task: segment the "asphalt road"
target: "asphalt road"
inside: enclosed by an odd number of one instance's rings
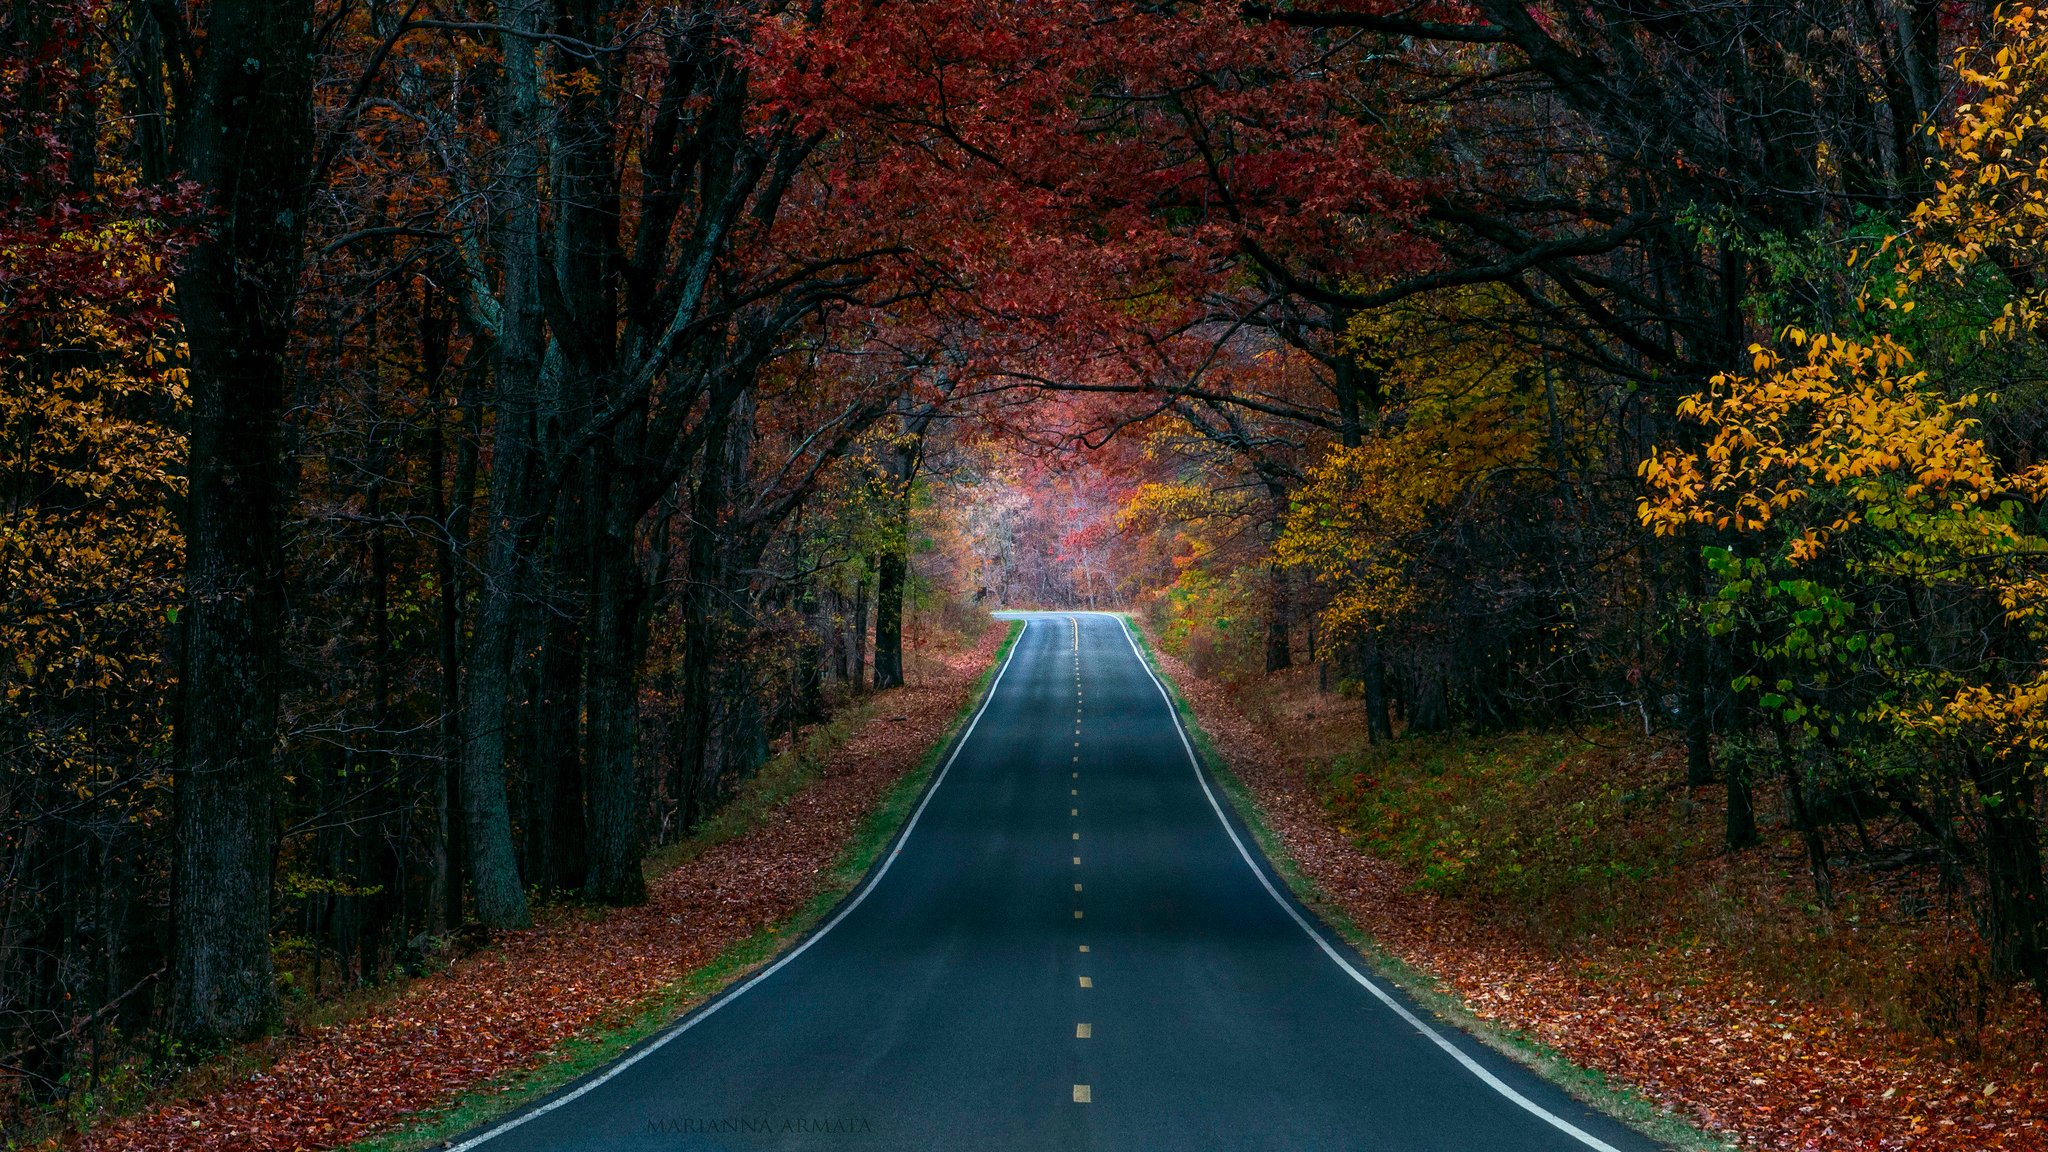
[[[878,873],[795,952],[615,1063],[523,1113],[455,1143],[492,1152],[687,1149],[1249,1149],[1479,1152],[1656,1147],[1412,1006],[1287,897],[1191,756],[1168,702],[1115,617],[1043,613],[1031,617],[988,700]]]

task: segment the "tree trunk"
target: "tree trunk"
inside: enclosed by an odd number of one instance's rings
[[[1699,664],[1704,661],[1707,647],[1703,637],[1690,646],[1694,649],[1684,668],[1685,690],[1685,736],[1687,755],[1687,786],[1696,788],[1711,784],[1714,773],[1714,761],[1712,748],[1711,693],[1709,678]]]
[[[210,7],[194,97],[179,133],[182,172],[204,195],[210,232],[187,257],[176,287],[189,353],[189,485],[184,527],[187,552],[174,754],[175,848],[172,898],[171,1029],[182,1041],[201,1046],[252,1036],[267,1027],[277,1010],[269,945],[274,773],[284,567],[282,526],[290,477],[281,436],[287,388],[287,344],[299,275],[312,139],[310,47],[305,39],[313,14],[307,0],[217,0]]]
[[[533,451],[544,318],[540,292],[537,119],[538,81],[532,36],[540,30],[537,10],[526,4],[509,8],[500,42],[505,63],[500,113],[506,208],[497,233],[503,272],[486,553],[465,696],[464,820],[477,919],[490,928],[515,928],[531,923],[511,832],[505,770],[506,723],[512,680],[514,620]]]
[[[460,714],[461,602],[461,549],[466,536],[470,494],[464,483],[473,483],[474,453],[466,437],[459,442],[452,484],[448,466],[448,416],[443,410],[452,318],[430,289],[422,299],[418,324],[422,366],[429,418],[430,513],[437,529],[433,551],[434,574],[437,590],[436,640],[439,678],[439,748],[442,765],[434,786],[436,825],[433,849],[433,879],[428,918],[430,929],[455,929],[462,921],[462,877],[459,808],[462,753]]]
[[[1823,908],[1832,909],[1835,903],[1824,835],[1808,804],[1803,778],[1804,772],[1791,753],[1788,741],[1781,732],[1777,739],[1778,752],[1794,822],[1801,833],[1817,898]]]
[[[1974,755],[1969,759],[1981,800],[1986,878],[1986,933],[1991,949],[1994,972],[2004,980],[2027,979],[2048,997],[2048,932],[2044,932],[2044,911],[2048,911],[2048,898],[2044,898],[2043,864],[2035,813],[2035,785],[2032,773],[2007,761],[1987,765]]]
[[[851,681],[857,693],[868,686],[868,663],[871,592],[874,576],[874,566],[871,562],[863,564],[856,586],[852,604],[851,626],[852,672]]]
[[[1724,841],[1729,851],[1739,851],[1760,844],[1755,818],[1750,761],[1748,755],[1726,757],[1722,766],[1726,790]]]
[[[824,630],[820,625],[820,617],[825,614],[816,578],[805,580],[797,591],[795,609],[806,624],[799,634],[791,692],[789,725],[792,751],[795,747],[799,727],[824,719],[826,713],[823,682],[826,657],[823,647]],[[802,572],[801,536],[793,536],[794,562],[791,571]]]
[[[1269,592],[1265,661],[1265,671],[1270,674],[1291,667],[1290,647],[1292,622],[1291,597],[1286,571],[1276,562],[1268,565]]]
[[[719,622],[713,619],[715,589],[723,587],[723,549],[718,525],[723,511],[726,473],[724,443],[727,432],[727,409],[717,408],[707,423],[705,446],[691,500],[686,552],[687,570],[680,600],[683,633],[681,709],[683,736],[673,759],[669,790],[678,803],[677,833],[684,836],[700,816],[696,801],[706,766],[711,725],[711,666],[716,657]]]
[[[1361,642],[1362,667],[1361,672],[1364,703],[1367,717],[1369,739],[1375,742],[1383,743],[1392,740],[1392,727],[1389,712],[1389,695],[1387,691],[1385,662],[1377,636],[1369,636]]]
[[[526,884],[541,891],[582,886],[587,863],[584,856],[584,808],[581,735],[583,654],[580,626],[584,617],[577,604],[552,596],[538,666],[526,797],[528,816],[524,830]],[[578,550],[574,560],[587,565],[588,553]],[[565,526],[558,517],[557,532]],[[558,555],[557,564],[568,559]]]
[[[1436,667],[1418,666],[1415,670],[1412,702],[1408,710],[1408,730],[1415,733],[1435,733],[1447,730],[1450,725],[1449,708],[1443,671]]]
[[[935,414],[935,408],[905,409],[901,400],[898,409],[901,430],[885,456],[884,465],[892,487],[894,525],[891,546],[878,557],[875,626],[874,689],[880,690],[904,685],[902,643],[903,610],[909,575],[909,532],[911,489],[921,464],[926,433]],[[950,392],[950,383],[942,390]]]
[[[636,516],[626,508],[624,494],[614,494],[592,548],[593,557],[585,692],[588,719],[587,828],[589,856],[586,866],[585,896],[614,906],[644,902],[646,894],[641,867],[642,844],[639,776],[635,755],[642,588],[634,538]]]
[[[1712,782],[1714,771],[1712,740],[1713,708],[1715,700],[1712,669],[1714,653],[1712,638],[1697,620],[1686,620],[1681,673],[1687,759],[1687,787],[1702,787]],[[1687,592],[1696,605],[1706,596],[1704,562],[1697,546],[1686,549],[1685,574]]]
[[[879,690],[903,686],[902,615],[907,574],[907,558],[900,550],[890,549],[879,558],[875,618],[874,663],[874,689]]]

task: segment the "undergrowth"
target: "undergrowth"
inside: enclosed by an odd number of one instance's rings
[[[1775,995],[1834,1004],[1900,1032],[1997,1064],[2030,1068],[2044,1057],[2043,1016],[2032,990],[1991,980],[1985,953],[1966,908],[1943,888],[1933,863],[1895,864],[1912,831],[1880,822],[1828,831],[1842,849],[1831,865],[1833,905],[1818,898],[1797,833],[1775,788],[1758,790],[1762,845],[1734,854],[1722,848],[1720,789],[1683,787],[1684,753],[1673,741],[1614,728],[1408,735],[1372,746],[1350,728],[1334,752],[1307,758],[1312,786],[1332,816],[1363,853],[1402,865],[1417,889],[1451,899],[1482,920],[1504,925],[1562,955],[1588,960],[1604,949],[1697,958],[1697,963],[1740,974]],[[1316,696],[1306,680],[1282,678],[1239,690],[1239,704],[1265,724],[1303,733],[1303,711],[1343,709],[1344,701]]]

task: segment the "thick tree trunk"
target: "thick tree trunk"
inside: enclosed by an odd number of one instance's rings
[[[1268,564],[1268,605],[1265,659],[1265,670],[1268,674],[1290,668],[1292,616],[1291,593],[1286,570],[1276,563]]]
[[[850,600],[834,586],[828,585],[823,594],[824,616],[822,626],[824,641],[829,651],[831,673],[839,682],[857,684],[851,660],[853,648],[850,623],[852,609]]]
[[[523,495],[526,466],[524,447],[506,444],[528,434],[518,417],[509,417],[501,403],[490,499],[491,523],[464,696],[463,821],[477,920],[492,928],[524,927],[530,920],[512,839],[505,767],[506,729],[513,683],[512,659],[520,522],[524,520]]]
[[[543,890],[581,886],[585,878],[583,777],[581,756],[582,616],[579,603],[552,596],[537,666],[526,802],[528,816],[524,828],[525,876],[528,886]],[[588,564],[588,554],[578,550],[575,561]]]
[[[2028,979],[2047,997],[2048,992],[2048,926],[2044,926],[2044,913],[2048,913],[2048,892],[2044,892],[2043,864],[2036,814],[2036,787],[2032,773],[2009,763],[1986,764],[1972,756],[1971,763],[1981,801],[1986,879],[1985,926],[1995,971],[2003,980]]]
[[[824,629],[819,626],[823,610],[816,579],[807,579],[796,593],[796,610],[806,624],[799,637],[791,688],[789,724],[792,750],[800,727],[823,719],[826,712],[824,697],[824,672],[826,657],[823,647]],[[800,549],[801,536],[792,534],[793,571],[803,572],[803,559]]]
[[[483,578],[478,598],[465,696],[464,821],[477,919],[490,928],[522,927],[531,923],[511,831],[505,769],[506,730],[512,680],[513,642],[533,450],[544,319],[540,293],[537,120],[538,80],[532,36],[540,30],[536,8],[514,4],[505,15],[506,30],[500,37],[505,66],[500,111],[500,140],[504,157],[504,211],[497,233],[503,269],[489,507]]]
[[[893,487],[893,542],[878,558],[875,616],[874,689],[880,690],[904,685],[902,644],[903,610],[909,575],[908,559],[911,488],[921,463],[926,433],[934,414],[930,408],[900,414],[901,433],[885,457],[885,469]]]
[[[176,288],[189,351],[189,485],[184,527],[187,553],[175,743],[175,834],[170,1015],[173,1034],[196,1046],[249,1037],[267,1027],[277,1009],[269,942],[273,827],[272,812],[284,567],[282,525],[290,479],[281,435],[287,388],[287,343],[299,275],[311,145],[310,4],[303,0],[216,0],[207,11],[205,46],[192,104],[180,133],[182,172],[204,195],[209,234],[187,257]]]
[[[1361,642],[1361,673],[1364,705],[1367,717],[1369,740],[1383,743],[1392,740],[1392,727],[1389,711],[1389,694],[1387,690],[1385,662],[1377,636],[1369,636]]]
[[[715,398],[705,426],[705,446],[691,497],[686,576],[681,597],[683,636],[681,710],[683,732],[673,763],[670,790],[680,806],[677,816],[677,834],[685,834],[701,815],[698,800],[706,773],[712,723],[711,672],[718,651],[722,620],[714,618],[716,590],[724,588],[725,550],[719,527],[724,508],[728,467],[727,439],[732,398]]]
[[[907,557],[900,551],[892,549],[879,557],[875,615],[874,688],[880,690],[903,686],[902,624],[903,607],[907,578]]]
[[[585,692],[588,721],[588,860],[586,865],[585,896],[604,903],[618,905],[643,902],[647,894],[641,869],[642,833],[639,775],[634,756],[643,590],[634,543],[635,514],[617,505],[609,510],[593,545]],[[615,504],[624,504],[623,496],[613,496]]]

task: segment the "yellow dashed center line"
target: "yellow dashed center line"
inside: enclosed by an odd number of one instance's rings
[[[1080,976],[1078,979],[1080,988],[1093,988],[1092,978],[1088,976]]]
[[[1076,1038],[1092,1038],[1092,1024],[1087,1022],[1081,1022],[1076,1024]]]
[[[1074,1084],[1073,1089],[1073,1101],[1077,1103],[1088,1103],[1092,1102],[1091,1086],[1084,1084]]]

